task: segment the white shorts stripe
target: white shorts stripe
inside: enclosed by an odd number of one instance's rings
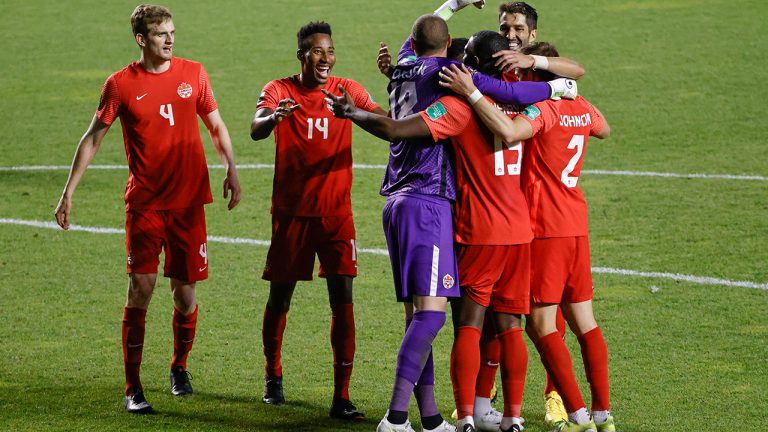
[[[430,296],[434,297],[437,293],[437,285],[439,277],[439,262],[440,250],[438,246],[433,245],[432,268],[430,283]]]

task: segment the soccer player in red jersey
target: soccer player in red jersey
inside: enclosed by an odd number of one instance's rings
[[[523,164],[523,183],[530,207],[530,218],[535,237],[531,246],[531,290],[532,302],[530,318],[536,346],[546,368],[563,398],[569,418],[556,425],[559,431],[580,432],[586,431],[615,432],[614,420],[610,413],[607,347],[592,311],[593,286],[590,267],[586,202],[578,184],[587,138],[593,136],[602,139],[610,136],[610,128],[601,113],[580,96],[573,101],[545,101],[529,106],[523,114],[506,124],[493,107],[479,99],[475,109],[486,124],[507,142],[529,140]],[[565,317],[578,339],[592,395],[592,413],[587,410],[575,379],[570,354],[556,326],[557,305],[562,307]],[[471,98],[478,98],[468,72],[455,69],[445,74],[455,83],[454,90]],[[551,44],[537,43],[523,49],[526,54],[557,56],[557,52]],[[522,77],[537,80],[551,79],[550,72],[528,69],[521,72]]]
[[[350,194],[352,182],[351,124],[349,120],[335,118],[327,107],[322,90],[338,92],[337,87],[342,85],[354,95],[355,104],[368,111],[384,113],[358,82],[330,75],[336,60],[330,25],[324,22],[312,22],[299,29],[297,56],[301,64],[301,74],[269,82],[260,94],[251,128],[251,137],[255,140],[266,139],[274,130],[276,149],[272,202],[272,240],[262,278],[270,282],[270,290],[264,313],[262,334],[265,359],[265,385],[263,403],[280,404],[284,402],[282,380],[281,349],[286,318],[297,281],[312,280],[315,255],[320,259],[319,276],[326,278],[332,315],[330,336],[334,359],[334,394],[329,416],[342,419],[361,420],[365,417],[349,400],[349,385],[355,353],[355,326],[353,308],[352,282],[357,273],[355,237]]]
[[[125,374],[125,408],[131,413],[148,413],[153,411],[144,396],[139,374],[145,333],[145,317],[155,286],[160,252],[165,251],[164,276],[169,277],[174,300],[173,321],[174,346],[170,372],[171,390],[174,395],[184,395],[192,392],[187,371],[187,358],[194,342],[198,311],[195,290],[196,282],[208,278],[208,261],[204,206],[212,201],[207,167],[196,117],[201,117],[209,131],[214,146],[227,170],[223,188],[225,198],[231,192],[228,208],[232,209],[239,203],[241,193],[229,134],[218,110],[206,72],[201,64],[173,56],[175,29],[170,11],[162,6],[138,5],[131,16],[133,34],[141,52],[139,60],[110,76],[104,84],[98,109],[77,148],[68,179],[55,212],[56,221],[65,230],[69,228],[73,193],[115,119],[120,117],[129,169],[129,175],[125,193],[127,266],[129,282],[122,323],[122,340]]]

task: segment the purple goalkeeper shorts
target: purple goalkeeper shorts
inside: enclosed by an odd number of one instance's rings
[[[401,302],[411,302],[413,296],[460,297],[457,266],[454,250],[451,202],[443,198],[427,195],[401,193],[389,196],[383,211],[383,227],[387,242],[392,268],[397,300]]]

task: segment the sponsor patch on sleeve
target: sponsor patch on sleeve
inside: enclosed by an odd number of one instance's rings
[[[372,95],[366,90],[366,93],[371,102],[378,105]]]
[[[531,120],[535,120],[537,117],[541,115],[541,111],[536,107],[534,105],[530,105],[525,109],[526,110],[522,113]]]
[[[427,108],[426,112],[428,116],[432,121],[436,121],[447,113],[447,111],[442,102],[438,102]]]

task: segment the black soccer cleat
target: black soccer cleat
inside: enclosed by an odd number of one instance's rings
[[[282,376],[266,376],[264,390],[262,401],[267,404],[278,405],[285,403],[285,401],[283,389]]]
[[[170,370],[170,381],[171,393],[175,396],[182,396],[190,394],[193,392],[190,380],[192,375],[181,366],[178,366]]]
[[[144,396],[142,390],[138,390],[133,392],[129,395],[125,396],[124,401],[125,408],[129,413],[138,414],[151,414],[154,412],[151,406],[147,401]]]
[[[329,413],[330,417],[343,420],[358,421],[363,421],[365,417],[364,413],[358,410],[355,405],[345,398],[334,397]]]

